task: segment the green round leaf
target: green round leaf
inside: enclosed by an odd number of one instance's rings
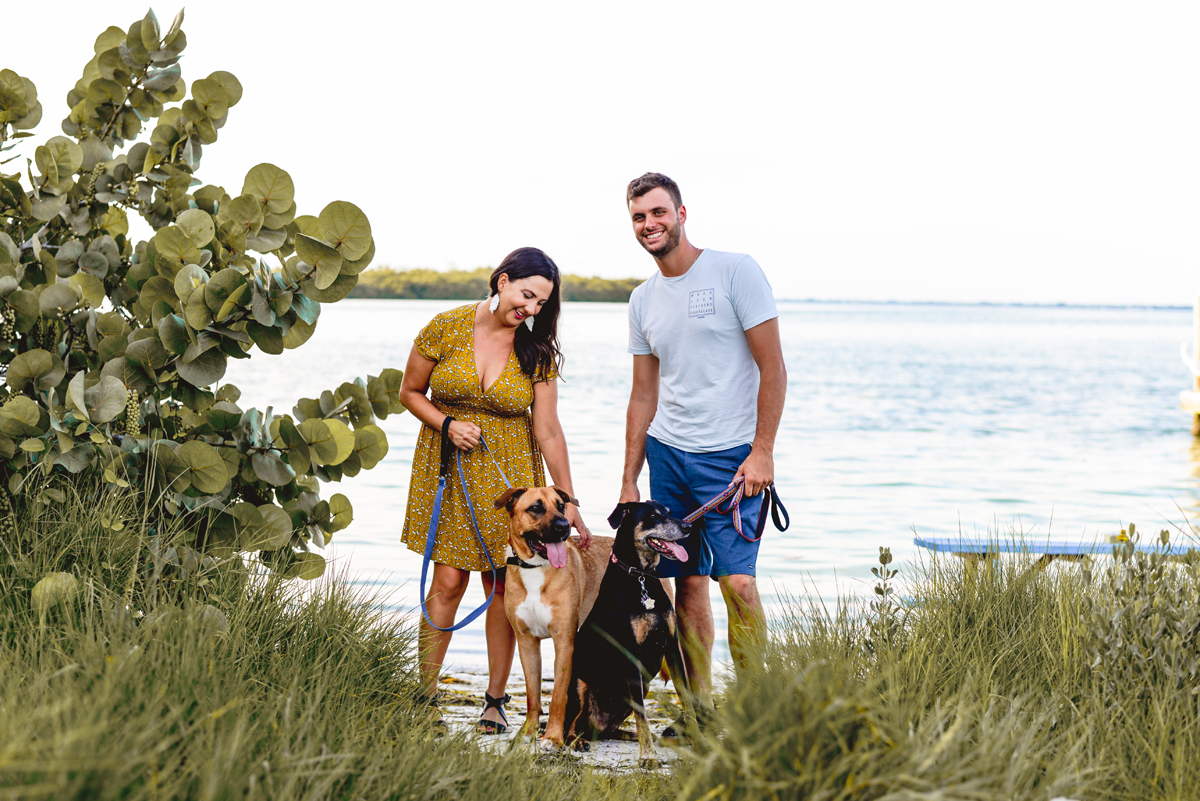
[[[34,349],[16,356],[9,365],[6,378],[9,390],[19,392],[32,382],[37,390],[44,391],[57,386],[65,376],[65,366],[58,356],[43,349]]]
[[[160,229],[155,235],[153,240],[155,249],[160,257],[182,264],[195,264],[199,263],[201,256],[198,244],[192,240],[184,229],[178,226],[168,226]]]
[[[107,298],[105,288],[102,281],[94,275],[81,272],[70,276],[68,283],[83,300],[90,306],[94,308],[99,308]],[[85,254],[85,257],[96,255],[94,254]]]
[[[213,347],[199,353],[195,358],[189,361],[180,360],[175,366],[180,378],[196,387],[205,387],[217,382],[224,376],[227,366],[227,357],[218,347]]]
[[[252,168],[247,174],[241,194],[251,196],[258,200],[265,212],[280,214],[288,210],[293,204],[295,192],[294,184],[289,174],[273,164],[263,163]]]
[[[191,343],[187,326],[182,317],[176,314],[170,314],[161,319],[157,328],[160,339],[163,345],[171,354],[178,355],[184,353]]]
[[[361,257],[355,260],[344,260],[341,269],[342,275],[358,275],[369,266],[373,259],[375,254],[375,244],[372,238],[367,252]]]
[[[277,326],[265,326],[255,322],[249,322],[246,330],[258,347],[266,353],[276,355],[283,353],[284,349],[282,332]]]
[[[358,283],[358,275],[352,274],[339,274],[327,288],[320,289],[312,278],[307,278],[301,282],[301,289],[306,296],[320,303],[330,303],[337,302],[347,297]]]
[[[323,575],[326,565],[326,560],[318,554],[304,552],[296,554],[294,560],[283,573],[286,578],[297,578],[308,581],[317,579]]]
[[[215,224],[211,216],[206,212],[200,209],[187,209],[180,214],[176,221],[178,228],[197,248],[201,248],[211,242],[215,234]]]
[[[274,452],[256,452],[251,455],[250,462],[255,475],[260,479],[274,486],[285,486],[296,478],[295,471]]]
[[[203,289],[197,288],[190,295],[184,309],[184,315],[187,322],[194,330],[200,331],[212,324],[212,313],[208,307]]]
[[[341,463],[353,452],[355,443],[354,433],[345,423],[338,419],[329,419],[324,421],[330,431],[338,450],[333,458],[324,463],[328,465],[336,465]]]
[[[283,338],[283,345],[285,349],[292,349],[300,347],[311,337],[315,330],[316,326],[315,322],[310,324],[302,321],[298,321],[293,323]]]
[[[353,521],[353,510],[350,500],[344,495],[339,493],[333,495],[329,500],[330,521],[326,529],[331,533],[345,529]]]
[[[11,438],[18,438],[43,435],[49,430],[50,420],[48,412],[29,397],[22,395],[15,395],[0,408],[0,433]]]
[[[97,384],[85,390],[84,395],[84,400],[89,418],[93,423],[100,424],[106,423],[114,419],[124,411],[128,398],[128,392],[120,380],[111,376],[102,376]]]
[[[196,104],[202,109],[209,119],[218,120],[226,116],[230,103],[228,94],[221,84],[216,81],[208,79],[201,79],[192,84],[192,97]]]
[[[53,572],[47,574],[35,584],[31,594],[31,607],[40,617],[45,615],[49,610],[61,604],[70,604],[78,594],[79,587],[77,579],[71,574],[63,572]]]
[[[248,195],[241,195],[231,201],[226,210],[222,212],[222,216],[232,222],[238,232],[245,236],[254,236],[260,231],[264,223],[264,215],[262,206],[257,199]]]
[[[190,477],[187,467],[167,442],[158,442],[151,450],[151,461],[155,475],[159,482],[160,488],[179,493],[186,491],[190,485]]]
[[[214,315],[218,315],[224,305],[235,292],[239,293],[245,290],[247,286],[245,277],[238,271],[232,268],[225,268],[216,273],[204,287],[204,296],[205,302],[209,309]]]
[[[126,358],[143,367],[153,370],[157,370],[165,366],[171,359],[171,355],[166,350],[156,335],[152,335],[138,340],[129,344],[125,354]]]
[[[353,261],[362,257],[368,252],[371,242],[371,228],[365,213],[354,204],[344,201],[334,201],[326,206],[318,216],[322,239],[332,244],[344,258]]]
[[[310,458],[313,463],[320,465],[335,463],[339,450],[338,444],[333,432],[324,420],[316,418],[311,418],[300,423],[297,429],[308,446]]]
[[[57,317],[61,312],[73,309],[79,303],[79,296],[74,288],[64,282],[47,285],[38,296],[39,310],[44,317]]]
[[[187,265],[176,274],[174,281],[175,292],[181,303],[186,305],[193,292],[207,282],[208,275],[203,268],[196,265]]]
[[[189,440],[178,447],[176,454],[187,468],[192,487],[205,494],[215,494],[221,491],[228,482],[229,478],[225,462],[217,450],[207,443],[196,440]]]
[[[339,275],[343,258],[338,251],[321,241],[299,233],[295,238],[295,245],[296,253],[301,260],[314,269],[311,274],[318,289],[325,289],[331,286]]]
[[[239,537],[239,543],[244,550],[278,550],[287,546],[291,539],[293,528],[291,519],[287,512],[272,504],[265,504],[256,508],[263,522],[257,529]]]
[[[379,463],[386,455],[388,451],[388,444],[386,435],[382,429],[374,425],[366,425],[355,430],[355,452],[359,455],[363,469],[371,469]]]
[[[226,71],[215,71],[208,76],[208,80],[212,81],[218,84],[225,90],[228,100],[228,105],[231,107],[237,104],[241,99],[243,92],[242,86],[238,80],[233,74]]]

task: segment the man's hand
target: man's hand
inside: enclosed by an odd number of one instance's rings
[[[620,495],[617,503],[636,502],[640,501],[640,492],[636,483],[632,484],[623,484]]]
[[[592,537],[591,533],[584,522],[579,511],[578,507],[573,504],[568,503],[566,507],[565,515],[573,528],[579,533],[580,541],[580,546],[583,550],[589,548]]]
[[[774,481],[774,468],[773,455],[766,449],[754,449],[744,462],[740,466],[735,477],[745,477],[745,483],[743,492],[744,496],[753,497],[765,489]]]

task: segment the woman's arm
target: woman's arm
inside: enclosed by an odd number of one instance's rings
[[[409,355],[398,396],[406,409],[424,424],[440,432],[446,415],[439,410],[426,396],[432,371],[438,362],[426,358],[414,345]],[[481,432],[478,426],[468,422],[455,420],[450,425],[449,436],[454,445],[462,450],[469,451],[479,444]]]
[[[533,432],[555,486],[567,491],[572,497],[576,496],[572,481],[567,445],[557,413],[557,385],[555,380],[535,382],[532,410]],[[579,532],[582,548],[590,545],[591,535],[575,504],[567,504],[566,514],[572,525]]]

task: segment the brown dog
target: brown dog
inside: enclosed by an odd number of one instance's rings
[[[577,539],[569,538],[570,525],[565,515],[566,504],[573,501],[568,493],[555,487],[511,488],[494,501],[497,508],[506,508],[510,516],[509,549],[505,589],[505,611],[515,633],[527,690],[527,714],[523,733],[536,734],[541,714],[541,640],[551,638],[555,647],[554,683],[546,731],[538,741],[543,750],[563,748],[567,690],[570,683],[576,631],[592,608],[611,555],[613,538],[594,536],[588,549],[578,548]]]

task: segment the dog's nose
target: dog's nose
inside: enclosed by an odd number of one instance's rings
[[[684,536],[690,535],[692,528],[692,524],[680,521],[679,527]]]
[[[551,525],[551,530],[556,534],[565,536],[569,535],[570,529],[570,522],[565,518],[560,517],[553,521]]]

